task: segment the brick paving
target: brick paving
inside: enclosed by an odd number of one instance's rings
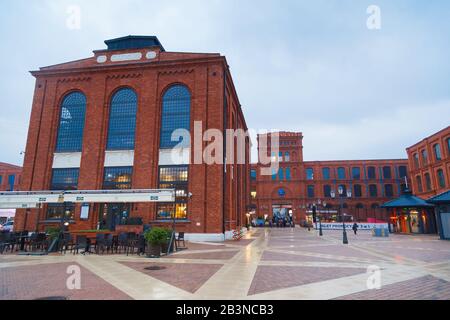
[[[262,256],[261,261],[279,261],[284,262],[282,261],[303,262],[336,262],[336,260],[332,259],[323,258],[310,256],[307,256],[295,254],[283,253],[277,252],[265,251]]]
[[[248,295],[252,295],[265,292],[292,287],[300,286],[302,285],[350,276],[363,273],[366,273],[367,269],[357,268],[336,268],[331,267],[327,268],[321,267],[301,267],[271,266],[259,266],[257,270],[250,288]]]
[[[192,259],[213,260],[228,260],[234,257],[239,251],[223,251],[219,252],[196,253],[175,254],[168,257],[170,259]]]
[[[0,268],[0,300],[33,300],[51,297],[64,297],[68,300],[129,300],[130,297],[93,273],[75,263],[58,263],[56,264],[48,264],[10,268]],[[81,290],[69,290],[66,285],[69,274],[67,274],[67,268],[72,265],[77,265],[81,271]]]
[[[368,290],[337,298],[337,300],[450,300],[450,282],[430,276],[426,276],[411,280],[385,286],[378,290]]]
[[[209,265],[201,264],[175,264],[159,263],[155,264],[135,262],[123,262],[121,263],[135,270],[179,288],[191,293],[195,293],[204,283],[220,269],[223,265],[207,264]],[[146,270],[146,268],[151,266],[157,266],[165,268],[161,270]]]

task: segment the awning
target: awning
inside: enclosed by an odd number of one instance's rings
[[[405,192],[398,198],[388,202],[382,205],[381,208],[429,208],[434,207],[433,205],[420,198],[413,195],[411,191],[407,190],[405,190]]]
[[[450,190],[447,191],[431,198],[427,200],[428,203],[437,204],[449,204],[450,202]]]
[[[10,192],[0,193],[0,209],[37,208],[42,204],[71,203],[134,203],[157,202],[175,202],[175,190],[171,189],[160,189],[156,190],[108,190],[86,191],[44,191],[22,192]]]

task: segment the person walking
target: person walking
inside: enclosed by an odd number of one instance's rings
[[[358,228],[358,224],[355,222],[352,228],[354,232],[355,235],[357,235]]]

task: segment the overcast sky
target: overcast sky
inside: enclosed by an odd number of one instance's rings
[[[45,66],[92,56],[92,50],[105,48],[104,40],[131,34],[156,35],[168,51],[218,52],[226,54],[249,128],[257,130],[272,129],[301,131],[304,135],[304,154],[306,160],[406,158],[405,148],[450,124],[450,1],[399,0],[391,1],[370,0],[259,1],[209,0],[196,1],[102,0],[89,1],[35,0],[3,0],[0,15],[1,49],[0,54],[0,92],[2,99],[0,118],[0,161],[22,165],[23,157],[19,154],[25,147],[35,79],[27,72]],[[368,30],[366,22],[369,16],[366,11],[369,5],[377,5],[381,10],[381,30]],[[67,28],[68,8],[76,4],[81,10],[81,29]]]

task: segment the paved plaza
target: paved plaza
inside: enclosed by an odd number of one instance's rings
[[[115,255],[87,256],[67,254],[42,257],[28,257],[13,255],[0,255],[0,300],[11,299],[40,299],[50,297],[97,300],[108,299],[174,299],[178,300],[207,299],[248,299],[252,300],[329,299],[347,300],[351,299],[450,300],[450,242],[438,240],[437,236],[392,235],[388,238],[375,238],[368,232],[362,232],[357,236],[349,232],[349,245],[342,245],[342,231],[324,231],[324,237],[319,237],[317,231],[297,229],[254,229],[240,242],[228,241],[222,244],[206,243],[187,243],[189,249],[166,258],[155,259],[119,254]],[[69,266],[77,266],[81,272],[81,289],[69,290],[66,284],[70,276],[67,272]],[[381,289],[369,290],[367,284],[369,266],[377,266],[381,273]]]

